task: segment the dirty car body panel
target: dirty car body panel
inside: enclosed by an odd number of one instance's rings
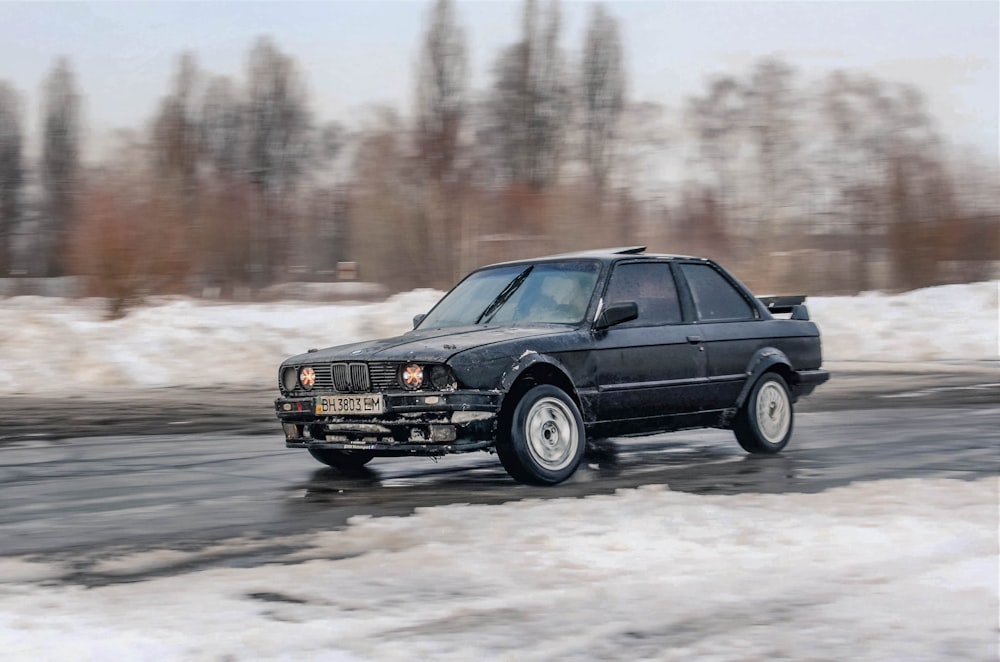
[[[660,432],[696,427],[734,428],[741,445],[752,452],[778,452],[791,433],[791,405],[829,377],[821,367],[820,334],[801,302],[804,298],[757,298],[718,264],[703,258],[646,254],[643,246],[563,255],[494,265],[472,272],[425,315],[416,317],[414,329],[397,337],[316,350],[286,359],[278,370],[280,396],[274,403],[289,447],[309,449],[319,460],[344,469],[353,452],[356,465],[377,456],[438,455],[476,450],[496,451],[509,472],[520,481],[554,485],[575,471],[587,438]],[[777,319],[772,311],[791,312],[793,319]]]

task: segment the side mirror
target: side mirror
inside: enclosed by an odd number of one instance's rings
[[[595,328],[599,330],[604,329],[629,321],[636,319],[638,316],[638,307],[636,302],[620,302],[608,305],[598,317],[595,323]]]
[[[422,321],[426,316],[426,314],[418,314],[413,317],[413,328],[415,329]]]

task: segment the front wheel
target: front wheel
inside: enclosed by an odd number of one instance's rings
[[[562,390],[552,385],[538,385],[527,391],[518,402],[508,423],[498,439],[497,450],[501,462],[510,475],[520,482],[539,485],[554,485],[566,480],[575,472],[584,453],[586,441],[582,418],[576,403]]]
[[[348,474],[356,473],[374,457],[374,453],[370,451],[356,450],[316,449],[309,448],[308,451],[314,458],[320,462],[336,469],[343,473]]]
[[[791,438],[793,426],[793,410],[787,385],[782,377],[775,373],[766,373],[758,380],[734,420],[733,429],[740,446],[749,453],[760,454],[774,454],[783,449]]]

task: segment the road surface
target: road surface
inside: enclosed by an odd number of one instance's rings
[[[426,458],[375,459],[361,476],[346,477],[317,463],[303,451],[284,449],[278,426],[267,410],[270,393],[149,392],[125,400],[86,398],[63,402],[21,395],[0,404],[0,454],[0,556],[27,554],[67,562],[74,571],[63,579],[91,585],[134,580],[198,566],[242,566],[277,560],[294,550],[294,536],[343,526],[354,515],[406,515],[418,507],[462,503],[499,503],[518,499],[584,496],[647,484],[667,484],[672,490],[698,493],[815,492],[854,482],[891,478],[943,477],[969,479],[998,475],[997,431],[1000,426],[1000,377],[992,371],[935,374],[857,373],[842,375],[800,405],[793,440],[780,456],[746,456],[728,431],[706,430],[600,442],[571,481],[549,489],[514,484],[492,454],[476,453],[434,461]],[[105,575],[94,568],[107,555],[166,548],[205,553],[184,556],[184,569],[163,562],[130,575]],[[214,549],[215,543],[236,538],[246,542]],[[45,413],[60,410],[61,420]]]

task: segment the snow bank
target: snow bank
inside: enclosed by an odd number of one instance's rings
[[[1000,281],[933,287],[896,295],[866,293],[852,297],[824,297],[808,298],[807,304],[812,318],[821,329],[824,359],[832,361],[897,361],[901,362],[995,360],[1000,358],[1000,341],[997,336],[1000,325]]]
[[[218,304],[178,298],[157,299],[117,320],[105,320],[102,301],[22,297],[0,300],[0,392],[76,392],[135,387],[190,386],[258,386],[276,383],[278,365],[284,358],[313,348],[395,335],[412,328],[412,315],[429,310],[442,294],[432,290],[418,290],[372,304],[307,304],[299,302],[264,304]]]
[[[316,304],[312,303],[222,304],[172,298],[156,300],[118,320],[104,320],[101,301],[22,297],[0,299],[0,393],[74,393],[123,388],[173,386],[260,386],[275,383],[277,365],[286,357],[313,348],[394,335],[410,330],[413,315],[429,310],[442,294],[432,290],[418,290],[372,304]],[[981,360],[998,358],[998,282],[930,288],[899,295],[866,294],[856,297],[809,298],[808,307],[822,332],[825,358],[831,361],[892,361]]]
[[[9,660],[69,659],[190,660],[244,659],[381,660],[685,660],[812,659],[997,660],[997,480],[908,480],[859,483],[818,494],[708,496],[674,492],[663,486],[626,490],[609,496],[421,509],[411,517],[355,518],[347,529],[302,537],[292,542],[302,549],[290,559],[254,568],[215,569],[133,583],[91,588],[30,583],[49,575],[35,563],[0,564],[0,649]],[[149,553],[106,561],[107,568],[149,567]],[[163,563],[180,568],[174,551]]]

